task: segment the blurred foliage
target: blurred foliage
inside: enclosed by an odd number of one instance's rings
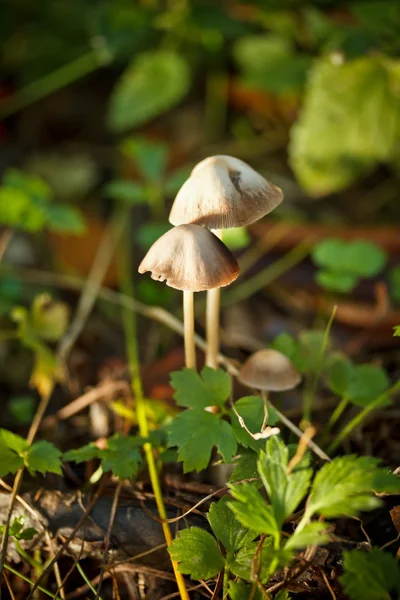
[[[396,0],[354,0],[344,3],[333,0],[271,0],[221,3],[208,0],[182,0],[175,2],[117,0],[111,3],[101,0],[75,0],[69,3],[52,0],[37,4],[24,0],[8,3],[0,22],[0,43],[4,50],[0,63],[1,70],[17,90],[31,83],[33,88],[24,88],[22,96],[23,102],[29,102],[29,94],[38,97],[46,87],[48,74],[54,89],[76,79],[97,68],[114,65],[120,72],[109,100],[108,115],[104,120],[114,132],[122,132],[143,125],[179,104],[202,81],[207,94],[207,79],[214,73],[222,74],[249,92],[261,93],[260,106],[267,108],[271,94],[292,107],[286,127],[292,127],[289,151],[290,163],[299,182],[310,195],[319,196],[343,190],[383,162],[397,173],[399,164],[398,142],[400,117],[400,3]],[[114,182],[110,192],[135,202],[139,192],[133,186]],[[36,228],[40,216],[32,216],[29,222]],[[6,100],[10,109],[13,101],[12,93]]]

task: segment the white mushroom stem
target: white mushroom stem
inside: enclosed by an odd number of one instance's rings
[[[183,301],[184,323],[184,335],[185,357],[185,367],[196,369],[196,356],[195,343],[194,320],[194,293],[191,291],[183,291]]]
[[[218,364],[218,358],[220,342],[220,288],[209,289],[207,293],[206,318],[206,336],[207,344],[205,365],[217,370]],[[214,234],[222,240],[223,230],[212,230]]]

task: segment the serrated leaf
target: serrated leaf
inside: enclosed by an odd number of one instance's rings
[[[344,574],[339,577],[341,583],[345,592],[351,600],[383,600],[391,597],[400,596],[400,567],[395,557],[388,553],[376,548],[372,548],[371,552],[363,552],[355,550],[343,552],[344,562]]]
[[[232,510],[237,518],[244,526],[257,532],[267,534],[278,537],[280,536],[280,529],[273,512],[272,506],[268,505],[264,499],[254,487],[248,483],[241,483],[243,484],[229,485],[233,499],[235,500],[228,503],[229,508]]]
[[[25,462],[29,469],[35,472],[39,472],[43,474],[50,472],[62,475],[61,462],[61,457],[62,453],[50,442],[43,440],[34,443],[29,449],[25,458]]]
[[[254,591],[254,586],[251,584],[246,584],[244,581],[240,580],[236,582],[232,581],[229,582],[229,596],[230,600],[264,600],[261,592],[257,587]]]
[[[252,433],[256,433],[260,432],[264,417],[264,404],[262,399],[258,396],[247,396],[238,400],[235,404],[235,409],[244,420],[247,427]],[[251,448],[256,451],[260,451],[265,445],[265,440],[254,440],[240,424],[238,418],[232,409],[230,415],[232,427],[238,442],[245,448]],[[269,408],[268,415],[268,425],[272,426],[279,422],[279,418],[276,412],[273,408]]]
[[[182,56],[172,51],[159,50],[138,55],[128,67],[117,84],[112,94],[109,112],[109,124],[112,129],[119,132],[141,125],[165,112],[180,102],[187,93],[190,81],[188,65]]]
[[[306,512],[310,515],[319,514],[328,518],[333,518],[343,516],[356,516],[359,511],[372,509],[380,505],[379,500],[373,496],[372,490],[381,491],[385,485],[400,489],[400,481],[394,475],[390,476],[385,470],[378,467],[379,460],[371,457],[359,457],[352,455],[338,457],[323,466],[315,477],[307,503]]]
[[[285,549],[290,550],[296,550],[305,548],[311,545],[323,545],[329,542],[330,536],[326,533],[327,527],[326,523],[317,521],[315,521],[308,524],[297,533],[295,531],[289,538],[285,545]]]
[[[101,464],[104,472],[112,471],[113,475],[121,480],[128,479],[135,477],[137,474],[141,460],[139,449],[132,449],[126,450],[123,449],[119,450],[102,450],[100,456],[102,460]]]
[[[0,477],[4,477],[6,475],[10,473],[16,473],[19,469],[23,467],[24,463],[23,457],[20,456],[13,451],[4,446],[0,446]]]
[[[99,457],[101,450],[92,443],[87,445],[86,445],[79,448],[70,450],[64,453],[63,458],[66,461],[73,461],[79,464]]]
[[[28,444],[25,439],[18,435],[8,430],[4,429],[0,429],[0,449],[5,448],[11,450],[20,455],[24,453],[28,447]]]
[[[228,398],[231,388],[231,379],[229,375],[221,369],[214,370],[209,367],[204,367],[200,375],[192,369],[183,369],[179,371],[171,373],[171,385],[175,390],[174,396],[179,406],[184,406],[192,408],[205,408],[209,406],[222,406]]]
[[[256,479],[258,480],[250,483],[257,488],[261,487],[262,483],[257,468],[258,455],[252,451],[243,451],[238,461],[234,463],[234,468],[229,478],[229,482],[232,483],[242,481],[248,479]]]
[[[292,130],[290,149],[290,163],[304,189],[313,195],[324,195],[344,189],[380,162],[390,162],[398,152],[397,142],[400,129],[400,61],[383,56],[370,55],[347,61],[336,61],[329,57],[324,57],[316,61],[309,80],[302,113]],[[364,101],[368,89],[368,102]],[[383,121],[381,114],[386,114]]]
[[[224,567],[225,562],[215,539],[211,534],[204,530],[197,527],[191,527],[190,529],[182,530],[178,538],[174,539],[168,549],[171,558],[179,563],[179,572],[190,575],[193,580],[208,579],[216,576]]]
[[[168,436],[168,446],[178,446],[179,450],[178,457],[183,463],[184,473],[194,470],[199,471],[206,468],[210,460],[212,448],[216,446],[223,456],[225,461],[229,462],[236,451],[237,445],[231,426],[226,422],[221,420],[218,416],[201,409],[190,409],[182,412],[167,426]]]
[[[237,576],[247,580],[253,580],[253,572],[258,573],[258,578],[262,583],[266,583],[274,572],[279,568],[290,564],[293,557],[293,552],[288,550],[274,548],[273,541],[270,537],[265,539],[261,549],[258,542],[254,542],[240,549],[235,556],[234,560],[228,564],[230,570]]]
[[[229,496],[225,496],[217,502],[212,503],[207,516],[214,534],[223,545],[227,552],[234,553],[254,540],[258,534],[255,532],[243,527],[236,519],[232,511],[227,504],[230,500]]]

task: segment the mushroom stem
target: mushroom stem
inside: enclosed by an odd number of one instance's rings
[[[207,344],[205,365],[217,370],[218,365],[219,341],[220,317],[220,288],[217,288],[208,290],[207,295],[206,318],[206,336]],[[222,242],[223,230],[211,230]]]
[[[268,395],[266,391],[264,390],[260,390],[260,394],[264,404],[264,417],[263,422],[261,428],[261,432],[263,432],[266,428],[268,421],[269,414],[268,411]]]
[[[191,291],[183,291],[183,301],[184,323],[184,335],[185,357],[185,364],[186,368],[191,368],[196,369],[196,357],[194,333],[194,293]]]

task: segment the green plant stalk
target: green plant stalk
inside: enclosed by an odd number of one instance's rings
[[[30,579],[22,574],[12,567],[5,563],[4,568],[15,575],[31,585],[35,585],[35,582]],[[50,592],[41,586],[40,585],[36,588],[40,590],[40,591],[54,600],[62,600],[60,596],[55,597],[53,593]]]
[[[360,425],[363,421],[370,413],[379,408],[383,401],[400,389],[400,380],[376,399],[376,400],[365,407],[350,421],[347,424],[339,433],[335,439],[328,448],[327,452],[330,453],[337,449],[341,442],[350,435],[353,430]]]
[[[139,432],[142,438],[148,438],[149,430],[146,413],[146,406],[140,374],[140,367],[137,337],[136,314],[124,306],[122,313],[123,323],[126,341],[127,355],[131,373],[133,391],[136,403],[136,409]],[[172,536],[168,521],[155,460],[150,442],[146,442],[143,446],[148,467],[151,484],[153,489],[165,539],[168,547],[172,542]],[[132,264],[130,244],[126,228],[122,246],[125,250],[120,253],[120,282],[121,292],[134,299],[134,288],[132,278]],[[182,574],[178,571],[178,562],[171,560],[178,588],[182,600],[190,600]]]
[[[96,597],[97,597],[97,593],[96,590],[84,572],[78,561],[76,564],[76,567],[81,576],[85,582]],[[102,598],[103,597],[99,596],[99,600],[102,600]]]
[[[264,288],[304,259],[310,252],[310,248],[309,241],[305,241],[298,245],[279,259],[258,273],[250,279],[228,291],[224,294],[222,304],[223,306],[231,304],[239,301],[244,300],[256,292]]]
[[[0,110],[0,118],[4,118],[13,114],[35,102],[57,90],[64,87],[91,72],[102,66],[105,61],[99,60],[99,51],[91,50],[80,57],[63,66],[49,74],[44,76],[22,88],[10,97],[3,100]]]
[[[41,571],[42,569],[42,564],[37,561],[27,553],[21,545],[18,539],[14,538],[14,543],[17,551],[23,559],[27,561],[35,570]]]
[[[344,397],[343,397],[331,415],[329,419],[324,433],[326,434],[330,432],[333,427],[339,419],[346,408],[348,406],[349,402],[348,398]]]
[[[335,305],[331,313],[329,320],[325,329],[323,340],[319,356],[318,363],[314,372],[309,381],[309,385],[305,386],[305,389],[303,399],[303,414],[302,419],[305,423],[309,423],[311,418],[312,409],[314,402],[317,386],[323,363],[324,357],[328,343],[331,329],[337,310],[337,306]]]

